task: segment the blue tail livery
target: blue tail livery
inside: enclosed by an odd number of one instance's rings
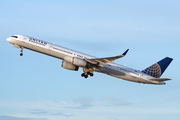
[[[143,72],[151,76],[158,78],[162,77],[161,76],[169,65],[173,59],[168,57],[167,57],[163,59],[158,62],[147,68],[142,71]]]

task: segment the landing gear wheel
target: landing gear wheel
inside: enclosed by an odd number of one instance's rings
[[[21,50],[20,53],[21,51],[20,56],[23,56],[23,47],[19,47],[21,48]]]
[[[88,74],[92,77],[94,74],[92,73]]]
[[[81,76],[84,77],[85,75],[85,73],[82,73]]]
[[[88,78],[88,75],[83,76],[86,78]]]

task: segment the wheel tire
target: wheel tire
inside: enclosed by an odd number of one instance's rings
[[[81,76],[84,77],[85,75],[85,73],[82,73]]]
[[[88,78],[88,75],[83,76],[86,78]]]
[[[91,78],[94,74],[92,73],[90,73]]]

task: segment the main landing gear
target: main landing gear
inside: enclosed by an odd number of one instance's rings
[[[19,47],[21,48],[21,50],[20,53],[21,51],[20,56],[23,56],[23,47]]]
[[[83,72],[85,72],[81,74],[82,77],[87,78],[88,78],[88,75],[92,76],[91,77],[95,74],[93,74],[93,69],[89,68],[83,68]]]

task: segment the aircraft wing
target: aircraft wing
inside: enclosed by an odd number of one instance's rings
[[[107,65],[108,63],[112,63],[113,62],[117,59],[124,57],[127,53],[129,49],[128,49],[121,55],[120,55],[112,57],[101,58],[93,59],[85,59],[86,61],[92,63],[92,64],[96,64],[100,66],[105,65],[103,64]]]

